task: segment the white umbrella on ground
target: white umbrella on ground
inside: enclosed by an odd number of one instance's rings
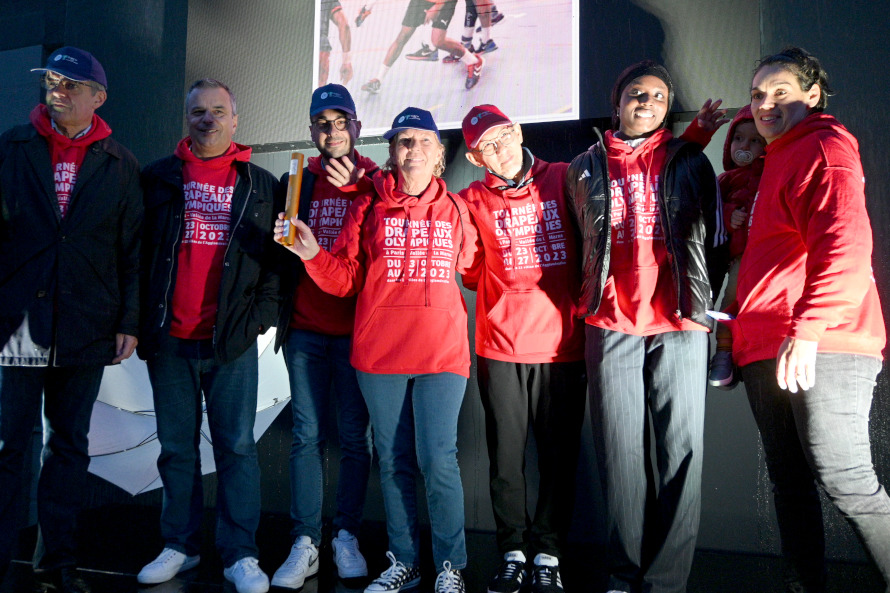
[[[98,399],[93,409],[89,436],[90,472],[135,495],[162,487],[156,465],[160,447],[157,437],[151,388],[145,363],[134,356],[119,365],[106,368]],[[259,362],[259,381],[257,414],[253,436],[258,440],[288,403],[290,398],[288,378],[283,358],[273,352],[274,327],[258,338]],[[202,424],[200,449],[202,473],[206,475],[215,471],[211,440],[205,413]]]

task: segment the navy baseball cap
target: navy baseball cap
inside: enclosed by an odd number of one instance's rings
[[[440,134],[432,115],[429,111],[414,107],[408,107],[396,116],[392,124],[392,128],[383,134],[384,139],[389,139],[402,130],[413,129],[433,131],[441,142]]]
[[[310,118],[327,109],[332,109],[345,112],[354,117],[356,116],[356,109],[355,104],[348,90],[344,86],[337,84],[331,83],[318,88],[313,92],[310,107]]]
[[[107,88],[107,80],[103,67],[93,55],[86,51],[74,47],[66,46],[57,50],[50,55],[45,68],[36,68],[30,71],[35,72],[41,72],[52,71],[72,80],[80,82],[92,81],[98,83]]]

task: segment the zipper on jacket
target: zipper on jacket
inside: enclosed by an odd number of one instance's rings
[[[223,264],[223,274],[221,275],[220,288],[220,294],[218,297],[217,322],[219,314],[219,305],[221,301],[223,284],[222,279],[222,275],[225,275],[225,270],[228,266],[228,253],[238,227],[243,219],[244,214],[250,201],[250,197],[252,192],[252,179],[249,164],[245,165],[248,187],[244,203],[235,224],[230,225],[231,230],[224,255]],[[212,344],[215,350],[217,342],[217,328],[218,322],[213,325]]]
[[[183,200],[182,206],[179,217],[179,222],[175,234],[176,239],[174,241],[172,250],[170,254],[170,264],[168,267],[168,276],[163,302],[164,312],[159,327],[163,328],[165,324],[167,315],[170,309],[170,292],[172,288],[173,280],[172,274],[175,260],[182,238],[181,233],[185,212],[185,200]]]
[[[674,279],[677,302],[677,307],[675,311],[677,318],[681,321],[684,319],[680,305],[681,278],[676,256],[673,248],[672,227],[667,208],[664,194],[667,186],[667,176],[661,179],[658,194],[658,198],[660,209],[660,216],[662,220],[662,228],[665,235],[665,240],[668,257]],[[667,172],[671,164],[676,157],[679,150],[669,154],[662,171]]]

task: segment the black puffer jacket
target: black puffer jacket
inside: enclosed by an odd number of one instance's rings
[[[275,200],[277,181],[271,173],[251,163],[236,162],[237,176],[232,203],[229,244],[226,250],[218,300],[217,321],[214,330],[213,343],[216,363],[226,363],[242,355],[258,336],[276,324],[280,304],[278,264],[278,251],[283,251],[273,240],[274,222],[278,211],[284,209]],[[141,272],[143,305],[140,320],[140,341],[137,352],[141,358],[148,359],[158,354],[161,337],[169,333],[172,315],[170,309],[174,291],[185,204],[183,189],[182,161],[173,155],[147,165],[142,174],[145,211]]]
[[[138,336],[139,284],[139,249],[142,202],[139,187],[139,165],[133,155],[110,136],[89,145],[81,164],[66,216],[62,219],[58,204],[49,148],[46,140],[31,124],[12,128],[0,137],[0,349],[0,364],[22,366],[69,366],[110,364],[115,354],[115,333]]]
[[[712,307],[712,295],[708,271],[725,264],[727,235],[722,225],[722,212],[714,170],[698,145],[672,138],[667,145],[667,154],[659,188],[659,214],[678,298],[676,312],[679,319],[687,318],[713,330],[715,321],[706,315],[706,310]],[[610,180],[602,143],[598,143],[572,161],[567,174],[566,194],[583,239],[582,268],[583,282],[580,302],[584,317],[595,314],[599,307],[610,266],[611,235]]]

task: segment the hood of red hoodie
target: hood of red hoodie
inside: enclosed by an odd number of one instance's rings
[[[528,180],[538,174],[545,167],[547,163],[528,153],[529,157],[533,159],[532,165],[523,178],[521,182],[518,186],[511,187],[507,186],[502,178],[492,174],[487,168],[483,183],[488,190],[505,198],[523,198],[529,195],[530,189],[528,186]]]
[[[754,118],[749,104],[739,109],[739,110],[733,119],[727,132],[723,150],[723,163],[724,171],[729,171],[738,168],[738,165],[733,161],[731,151],[731,144],[736,128],[742,123],[747,121],[754,122]]]
[[[837,119],[830,115],[820,112],[814,112],[807,116],[799,123],[783,135],[766,146],[766,155],[770,154],[780,150],[807,135],[827,130],[831,130],[846,140],[858,152],[858,141]]]
[[[650,153],[657,147],[670,140],[673,136],[669,129],[662,128],[652,133],[644,142],[635,148],[623,140],[617,137],[613,131],[607,131],[604,138],[608,157],[618,158],[622,160],[626,160],[630,158],[636,159],[645,154]]]
[[[47,106],[43,104],[39,104],[30,112],[30,121],[40,135],[57,140],[62,144],[79,142],[90,143],[103,139],[111,135],[112,131],[109,125],[96,114],[93,114],[90,131],[84,136],[75,140],[70,140],[65,136],[55,131],[52,126],[51,119]]]
[[[188,163],[201,163],[214,168],[228,166],[234,161],[245,162],[249,162],[252,152],[252,148],[248,146],[232,142],[229,148],[224,154],[217,157],[205,160],[200,158],[193,154],[190,148],[192,143],[191,138],[187,136],[178,143],[174,153],[175,156]]]
[[[442,179],[434,176],[430,183],[420,196],[412,196],[397,190],[397,173],[393,171],[383,171],[372,178],[378,195],[390,207],[400,207],[406,210],[420,206],[428,206],[447,193],[446,184]]]

